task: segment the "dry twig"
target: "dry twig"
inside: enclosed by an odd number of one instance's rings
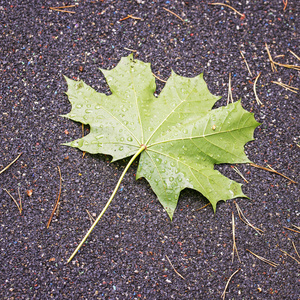
[[[254,95],[255,93],[255,98],[257,102],[258,105],[262,105],[262,103],[259,98],[256,91],[256,85],[257,81],[261,74],[261,72],[260,72],[255,79],[253,87]]]
[[[248,64],[245,58],[243,53],[242,52],[241,50],[240,52],[242,57],[246,65],[248,71],[251,77],[253,76]]]
[[[16,158],[8,165],[0,171],[0,175],[2,173],[9,168],[12,164],[16,162],[22,154],[21,152],[17,157],[18,158]]]
[[[9,192],[7,189],[4,189],[8,195],[9,195],[16,205],[19,211],[20,215],[22,214],[22,208],[15,199]]]
[[[267,168],[259,165],[253,164],[255,163],[250,163],[251,166],[265,170],[279,175],[291,181],[292,183],[296,184],[298,183],[294,181],[288,177],[278,172],[272,168]]]
[[[260,234],[262,234],[260,233],[264,231],[260,229],[251,224],[248,220],[244,215],[238,204],[237,205],[236,201],[234,201],[235,205],[236,205],[237,211],[241,220],[247,225],[254,229],[256,231]]]
[[[55,212],[58,206],[60,198],[61,192],[62,183],[61,172],[59,166],[57,167],[58,169],[60,181],[59,191],[57,200],[52,212],[48,222],[47,225],[47,230],[49,227]]]
[[[165,255],[168,261],[175,272],[175,273],[183,279],[185,280],[185,279],[174,267],[167,255]]]
[[[235,237],[235,227],[234,214],[232,211],[232,226],[233,242],[233,246],[232,259],[232,263],[234,259],[234,252],[236,252],[239,262],[241,263],[241,260],[240,260],[236,244]]]
[[[287,90],[288,90],[294,93],[298,93],[297,90],[300,90],[298,88],[287,85],[281,82],[273,81],[271,81],[271,82],[281,86]]]
[[[183,22],[185,21],[179,16],[175,13],[166,8],[163,7],[164,10],[172,14],[178,18]]]
[[[229,283],[234,275],[241,270],[240,269],[240,268],[234,272],[229,278],[227,282],[224,290],[221,296],[223,300],[224,300],[226,295],[226,291],[228,287]]]
[[[268,264],[274,267],[276,267],[280,264],[275,263],[260,256],[254,253],[247,249],[245,250],[249,252],[250,252],[250,253],[259,259]]]

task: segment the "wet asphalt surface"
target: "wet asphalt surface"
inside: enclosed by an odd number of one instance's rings
[[[249,158],[258,165],[268,165],[296,181],[299,173],[299,95],[271,82],[278,81],[299,88],[299,71],[277,66],[277,72],[272,72],[265,45],[266,42],[274,60],[280,63],[299,65],[299,61],[289,50],[299,55],[299,7],[296,0],[288,0],[285,11],[283,1],[231,1],[225,2],[246,15],[244,19],[228,7],[207,5],[209,1],[21,1],[0,1],[0,171],[22,152],[21,157],[7,170],[0,175],[0,299],[219,299],[231,274],[240,268],[228,285],[226,299],[300,299],[299,264],[279,250],[283,250],[299,260],[293,246],[300,252],[299,233],[285,229],[299,226],[299,191],[297,185],[280,176],[245,164],[237,166],[249,183],[244,183],[243,190],[251,199],[235,199],[250,222],[265,232],[261,235],[240,220],[233,200],[219,202],[215,216],[210,206],[200,209],[208,202],[198,193],[189,189],[182,192],[172,223],[145,180],[135,181],[136,164],[130,168],[113,202],[80,252],[70,264],[65,263],[91,224],[88,212],[93,216],[97,215],[105,204],[128,160],[111,163],[108,156],[84,154],[78,150],[60,145],[82,136],[82,125],[60,117],[70,111],[70,105],[64,92],[68,89],[62,75],[76,80],[82,79],[98,91],[108,94],[109,89],[99,68],[110,69],[133,50],[136,58],[152,64],[153,73],[166,81],[172,70],[183,76],[193,77],[202,72],[211,92],[224,97],[216,103],[216,107],[226,105],[229,73],[231,73],[232,96],[235,101],[241,98],[243,107],[255,114],[256,120],[262,123],[255,131],[256,140],[247,144],[245,150]],[[46,226],[57,197],[59,186],[58,165],[62,175],[62,188],[59,208],[48,230]],[[241,183],[243,179],[228,165],[216,167],[225,175]],[[240,260],[235,256],[232,263],[232,211],[235,217],[236,244]],[[19,189],[22,201],[23,211],[20,217],[17,207],[4,189],[17,199]],[[75,8],[65,8],[76,13],[56,12],[48,7],[77,4]],[[247,249],[279,265],[274,267],[254,257]],[[254,79],[260,73],[256,86],[257,94],[263,105],[257,104],[253,90]],[[244,54],[252,75],[248,71],[240,52]],[[157,79],[157,95],[164,84]],[[175,273],[167,258],[184,278]],[[120,21],[128,15],[139,18]],[[162,8],[166,8],[179,15],[180,19]]]

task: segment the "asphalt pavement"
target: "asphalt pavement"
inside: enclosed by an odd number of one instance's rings
[[[299,181],[299,70],[282,65],[299,65],[299,4],[297,0],[223,1],[228,6],[210,5],[210,1],[144,1],[140,0],[50,1],[22,0],[0,2],[0,171],[21,155],[0,177],[0,299],[220,299],[227,283],[226,299],[287,299],[296,300],[300,299],[299,254],[299,186],[291,181]],[[243,191],[250,199],[240,198],[219,202],[215,215],[205,198],[195,191],[186,189],[182,192],[172,223],[145,179],[135,180],[137,163],[130,167],[113,202],[81,250],[68,265],[67,260],[107,201],[128,161],[124,160],[110,163],[110,156],[85,154],[79,150],[61,145],[88,133],[89,127],[61,117],[70,111],[70,104],[65,93],[68,89],[63,75],[76,80],[81,79],[99,92],[110,94],[109,88],[99,68],[110,69],[131,52],[140,60],[151,63],[153,73],[165,82],[173,71],[182,76],[193,77],[203,72],[211,94],[223,96],[214,107],[227,105],[230,75],[233,102],[241,99],[243,108],[254,113],[256,120],[262,124],[255,130],[255,140],[246,144],[245,150],[250,160],[261,166],[269,166],[289,178],[245,164],[236,166],[247,182],[229,164],[215,167],[230,178],[244,184]],[[262,230],[262,235],[240,220],[235,202],[251,224]],[[58,197],[60,182],[59,169],[62,181],[59,205],[47,230],[47,223]],[[233,247],[232,214],[234,213],[236,252],[232,257]],[[13,196],[19,205],[19,190],[22,206],[22,215],[7,191]],[[161,91],[165,83],[157,78],[157,96]],[[276,63],[273,70],[266,48]],[[287,89],[277,83],[282,83],[297,89]],[[272,264],[263,261],[253,254],[269,260]]]

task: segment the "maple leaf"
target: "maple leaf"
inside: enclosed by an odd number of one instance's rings
[[[253,140],[254,129],[260,124],[255,120],[253,115],[242,108],[240,101],[212,110],[213,105],[221,98],[210,94],[202,74],[193,78],[181,77],[173,72],[159,96],[155,98],[154,93],[156,89],[155,79],[152,74],[150,64],[136,60],[131,55],[121,59],[118,65],[112,70],[102,70],[111,91],[111,95],[107,95],[97,92],[82,81],[74,81],[67,78],[68,88],[67,94],[72,105],[72,109],[65,117],[86,124],[90,124],[90,133],[84,137],[66,144],[94,154],[99,153],[112,155],[113,161],[133,156],[124,171],[110,200],[99,217],[99,220],[115,194],[124,175],[133,161],[140,155],[136,179],[143,177],[147,180],[171,219],[176,208],[180,192],[186,188],[196,189],[209,200],[215,212],[218,201],[241,197],[246,197],[243,193],[240,184],[227,178],[214,168],[214,164],[231,163],[246,163],[250,162],[244,152],[244,145],[249,141]]]

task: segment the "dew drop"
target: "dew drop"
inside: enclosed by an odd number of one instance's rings
[[[74,141],[72,143],[71,141],[71,146],[74,147],[78,147],[78,142]]]
[[[170,165],[173,167],[175,167],[176,163],[175,165],[175,162],[171,162]]]
[[[101,106],[100,105],[96,105],[95,108],[96,110],[97,108],[97,110],[101,108]]]
[[[81,104],[77,104],[76,107],[77,108],[79,109],[83,106]]]
[[[124,147],[120,146],[122,147],[119,147],[119,151],[123,151]]]
[[[169,181],[171,182],[174,181],[174,177],[169,177]]]
[[[92,113],[92,109],[87,109],[86,108],[85,113]]]
[[[128,137],[127,140],[127,141],[131,142],[133,140],[132,137]]]

